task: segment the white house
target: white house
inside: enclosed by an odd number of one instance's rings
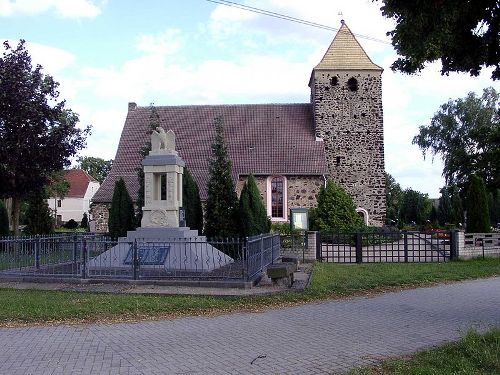
[[[56,197],[52,197],[48,199],[49,206],[57,216],[57,223],[68,222],[71,218],[80,223],[84,213],[89,213],[90,201],[99,188],[101,184],[85,171],[80,169],[72,169],[65,172],[65,180],[69,182],[70,188],[68,192],[63,199]]]

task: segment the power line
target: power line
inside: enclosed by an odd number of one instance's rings
[[[325,30],[337,32],[340,29],[326,25],[290,16],[284,14],[266,10],[238,3],[232,1],[220,0],[206,0],[206,1],[222,5],[239,9],[280,19],[305,25]],[[391,43],[380,39],[364,35],[353,33],[356,37],[384,44],[391,45]]]

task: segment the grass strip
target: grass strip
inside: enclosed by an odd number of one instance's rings
[[[387,360],[378,365],[366,368],[351,371],[348,375],[381,375],[385,374],[404,375],[422,375],[426,374],[455,375],[459,374],[494,375],[500,374],[500,329],[494,329],[489,332],[484,334],[480,334],[476,332],[470,332],[458,342],[447,344],[442,346],[419,352],[410,356],[394,359]]]
[[[488,258],[444,263],[391,263],[352,265],[343,265],[328,263],[319,263],[315,264],[310,285],[305,291],[298,293],[289,292],[265,296],[247,296],[235,297],[201,296],[141,295],[111,294],[84,292],[70,292],[35,290],[0,289],[0,325],[7,326],[24,324],[60,322],[99,322],[129,320],[152,319],[181,316],[217,314],[238,311],[253,311],[265,308],[279,307],[319,300],[376,292],[387,289],[429,285],[438,282],[480,278],[500,275],[500,258]]]

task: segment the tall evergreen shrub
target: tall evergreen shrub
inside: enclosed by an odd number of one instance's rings
[[[270,220],[267,216],[267,213],[254,177],[251,173],[244,185],[240,197],[239,206],[240,235],[243,237],[251,236],[264,233],[268,233],[270,230]]]
[[[80,225],[81,228],[87,228],[88,226],[88,216],[86,212],[84,212],[82,218]]]
[[[126,236],[127,231],[134,229],[135,218],[134,215],[134,209],[132,200],[126,188],[124,180],[121,177],[115,184],[111,206],[109,210],[109,218],[108,225],[109,233],[112,238],[122,237]]]
[[[476,175],[472,175],[470,179],[466,197],[467,223],[467,233],[486,233],[490,231],[489,218],[489,212],[486,191],[484,182],[482,178]]]
[[[184,168],[183,179],[183,206],[185,210],[186,218],[186,225],[191,229],[197,230],[201,233],[203,229],[203,213],[202,206],[199,193],[199,189],[197,184],[190,172],[187,168]]]
[[[214,125],[216,133],[214,141],[211,146],[211,156],[209,166],[208,196],[206,201],[205,234],[209,237],[232,237],[238,235],[239,228],[237,215],[239,205],[232,174],[232,164],[229,158],[226,144],[224,138],[224,128],[222,116],[214,119]]]
[[[354,203],[350,195],[340,186],[333,181],[329,180],[326,185],[321,187],[317,198],[318,206],[313,212],[314,220],[313,227],[321,231],[327,232],[356,230],[363,227],[363,221],[356,211]]]
[[[28,205],[25,216],[26,222],[26,232],[33,235],[38,234],[47,234],[53,232],[53,228],[54,220],[51,214],[50,210],[43,193],[39,192],[33,192],[28,199]]]

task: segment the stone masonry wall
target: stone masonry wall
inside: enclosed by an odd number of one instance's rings
[[[112,204],[106,203],[92,203],[90,207],[90,213],[91,219],[95,221],[96,226],[95,231],[99,233],[107,233],[108,231],[109,209]]]
[[[324,139],[325,153],[330,177],[346,189],[351,195],[355,203],[358,207],[366,209],[369,215],[369,225],[384,225],[386,211],[385,192],[383,118],[381,73],[376,71],[313,71],[312,101],[314,110],[316,136]],[[353,91],[349,89],[347,81],[351,78],[356,78],[358,86],[357,90]]]
[[[322,176],[285,176],[287,183],[287,203],[288,209],[293,208],[311,208],[317,206],[317,196],[321,187],[324,183]],[[258,188],[264,203],[267,209],[267,182],[268,176],[255,176],[256,182]],[[244,176],[239,178],[237,185],[237,192],[239,197],[247,176]]]

